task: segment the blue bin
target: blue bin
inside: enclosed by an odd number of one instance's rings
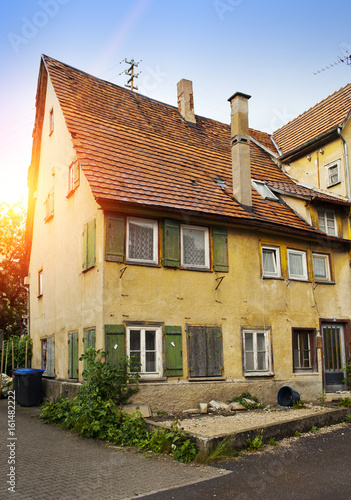
[[[298,393],[291,388],[287,386],[283,386],[278,392],[277,398],[279,406],[286,406],[284,407],[290,406],[299,401],[300,401],[300,397],[299,393]]]
[[[39,369],[35,369],[30,368],[26,369],[18,369],[13,372],[14,376],[14,383],[15,397],[16,401],[20,406],[24,406],[28,407],[41,405],[42,399],[42,375],[45,370]]]

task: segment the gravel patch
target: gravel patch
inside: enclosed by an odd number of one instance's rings
[[[204,437],[212,437],[219,436],[223,434],[230,434],[261,427],[265,425],[274,424],[296,419],[301,419],[319,413],[325,413],[331,409],[321,406],[311,406],[311,407],[296,409],[288,408],[272,410],[253,410],[245,412],[238,412],[233,415],[223,416],[225,415],[206,415],[179,420],[180,426],[184,431]],[[170,427],[174,420],[162,421],[163,426]]]

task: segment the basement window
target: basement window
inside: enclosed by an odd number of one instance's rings
[[[265,199],[267,199],[273,201],[279,201],[278,197],[274,194],[271,190],[264,182],[256,180],[252,180],[252,184],[259,194]]]

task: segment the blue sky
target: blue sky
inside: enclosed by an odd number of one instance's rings
[[[34,121],[36,87],[41,53],[45,54],[119,85],[126,83],[126,75],[120,75],[128,66],[119,63],[125,58],[139,60],[139,92],[169,104],[176,105],[176,84],[182,78],[193,80],[195,109],[197,114],[229,123],[229,104],[227,100],[234,92],[239,91],[250,94],[250,127],[271,132],[338,89],[351,81],[351,67],[341,63],[314,76],[315,72],[351,52],[351,2],[344,0],[325,1],[320,0],[285,2],[278,0],[117,0],[93,2],[85,0],[5,0],[1,3],[0,28],[0,59],[1,63],[0,98],[0,143],[2,152],[0,166],[0,201],[13,201],[26,193],[27,170],[31,160],[31,139]]]

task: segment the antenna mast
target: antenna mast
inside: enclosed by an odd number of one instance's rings
[[[339,64],[341,63],[345,63],[347,65],[351,67],[351,53],[350,55],[348,51],[346,51],[346,56],[342,57],[344,58],[338,57],[338,61],[335,61],[328,66],[325,67],[320,69],[313,73],[315,75],[316,75]]]
[[[132,58],[129,62],[126,57],[123,62],[131,66],[126,70],[123,72],[130,77],[125,87],[127,87],[131,89],[131,91],[138,90],[138,87],[134,85],[134,79],[138,78],[138,77],[141,72],[137,73],[134,73],[134,68],[138,66],[141,61],[140,61],[136,63]]]

